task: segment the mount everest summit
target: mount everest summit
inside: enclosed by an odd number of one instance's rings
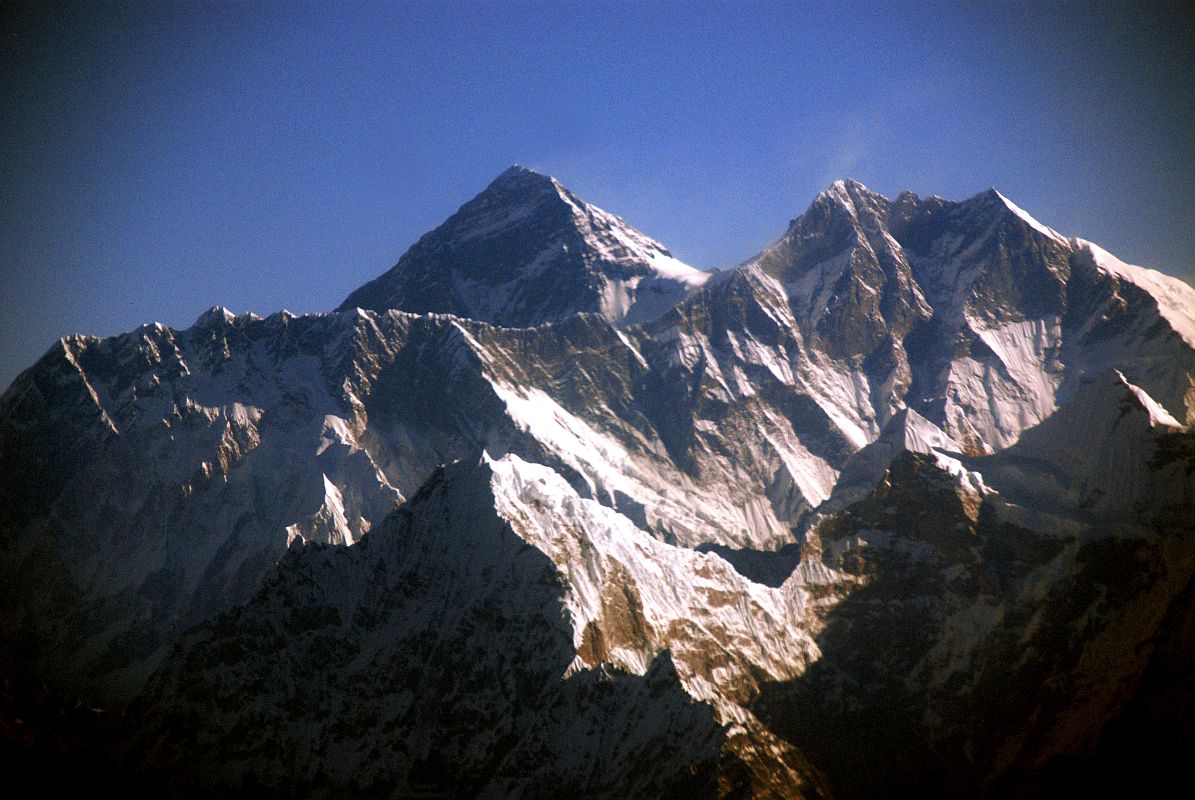
[[[1044,226],[994,189],[959,203],[904,193],[891,201],[850,180],[833,184],[770,247],[732,271],[701,273],[617,217],[583,202],[552,178],[514,166],[331,314],[254,316],[213,308],[184,331],[153,324],[113,338],[65,337],[0,398],[0,666],[14,688],[4,694],[7,752],[62,760],[63,738],[86,729],[104,756],[99,778],[131,794],[212,792],[299,796],[739,797],[1024,796],[1145,786],[1175,772],[1194,744],[1195,677],[1195,289]],[[61,693],[111,711],[98,722],[85,711],[36,726],[37,692]]]
[[[632,324],[657,318],[705,283],[711,275],[680,262],[662,245],[630,227],[621,219],[577,198],[554,179],[516,165],[499,176],[482,192],[436,229],[419,240],[392,269],[352,293],[337,310],[364,309],[381,312],[393,309],[418,313],[446,313],[508,327],[528,327],[561,320],[585,311],[619,324]]]

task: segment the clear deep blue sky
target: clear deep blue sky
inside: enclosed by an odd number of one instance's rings
[[[621,215],[697,267],[732,266],[775,239],[826,184],[850,176],[891,197],[903,188],[959,200],[993,185],[1048,225],[1098,242],[1122,258],[1195,280],[1195,16],[1191,3],[1138,9],[1104,3],[924,4],[593,2],[584,3],[186,4],[3,6],[0,236],[0,388],[65,333],[112,334],[155,319],[183,328],[211,304],[259,312],[331,310],[353,288],[390,267],[410,244],[516,161],[554,175],[582,197]]]

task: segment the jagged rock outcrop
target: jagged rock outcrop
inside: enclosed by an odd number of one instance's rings
[[[349,791],[501,796],[559,793],[594,797],[717,796],[719,784],[760,792],[773,782],[795,798],[807,782],[800,755],[769,734],[740,703],[757,681],[794,675],[817,653],[804,629],[817,601],[809,588],[833,579],[824,571],[796,576],[778,590],[754,586],[718,557],[658,542],[608,507],[579,497],[554,471],[508,456],[495,462],[486,455],[439,471],[400,512],[352,548],[295,544],[255,600],[191,632],[148,690],[128,757],[135,764],[168,764],[181,781],[210,786],[288,785],[318,794]],[[769,759],[741,741],[767,742]]]

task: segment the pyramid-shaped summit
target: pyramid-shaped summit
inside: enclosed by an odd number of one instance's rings
[[[357,307],[378,311],[393,309],[419,313],[447,313],[509,327],[528,327],[560,320],[581,312],[596,313],[619,325],[643,322],[661,315],[706,281],[709,274],[677,261],[666,248],[614,216],[579,199],[551,177],[520,166],[510,167],[441,225],[414,244],[392,269],[350,294],[339,310]]]

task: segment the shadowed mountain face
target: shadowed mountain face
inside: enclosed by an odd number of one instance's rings
[[[158,673],[141,703],[145,711],[129,756],[135,762],[166,766],[178,792],[216,776],[223,787],[247,789],[257,783],[302,793],[343,786],[367,794],[494,796],[532,794],[563,797],[716,796],[715,768],[725,734],[709,707],[685,694],[666,650],[654,658],[641,675],[598,667],[565,673],[577,657],[563,595],[568,590],[553,562],[496,513],[489,465],[460,463],[436,473],[405,507],[354,548],[296,544],[253,602],[192,631],[182,645],[187,655]],[[633,602],[622,610],[632,631],[641,623],[641,609]],[[614,644],[622,630],[611,625],[603,640]]]
[[[352,293],[340,307],[341,312],[356,307],[377,311],[392,309],[421,313],[447,313],[504,326],[526,327],[561,320],[580,312],[596,313],[613,322],[638,323],[658,316],[703,284],[709,276],[674,259],[665,247],[636,231],[619,218],[583,202],[551,178],[517,166],[504,173],[442,225],[419,240],[391,270]]]
[[[572,796],[870,797],[885,794],[1018,796],[1047,794],[1074,781],[1096,788],[1168,771],[1163,754],[1190,752],[1195,640],[1189,624],[1195,545],[1195,290],[1048,229],[994,190],[959,203],[904,194],[890,201],[849,180],[829,187],[774,245],[732,272],[697,273],[618,218],[582,202],[549,177],[513,167],[332,314],[259,318],[213,309],[184,331],[153,324],[115,338],[64,338],[0,398],[0,634],[6,738],[27,763],[72,763],[53,741],[80,753],[125,790],[338,796],[541,796],[548,785]],[[87,701],[70,715],[20,714],[72,695]],[[86,707],[122,708],[97,722]]]

